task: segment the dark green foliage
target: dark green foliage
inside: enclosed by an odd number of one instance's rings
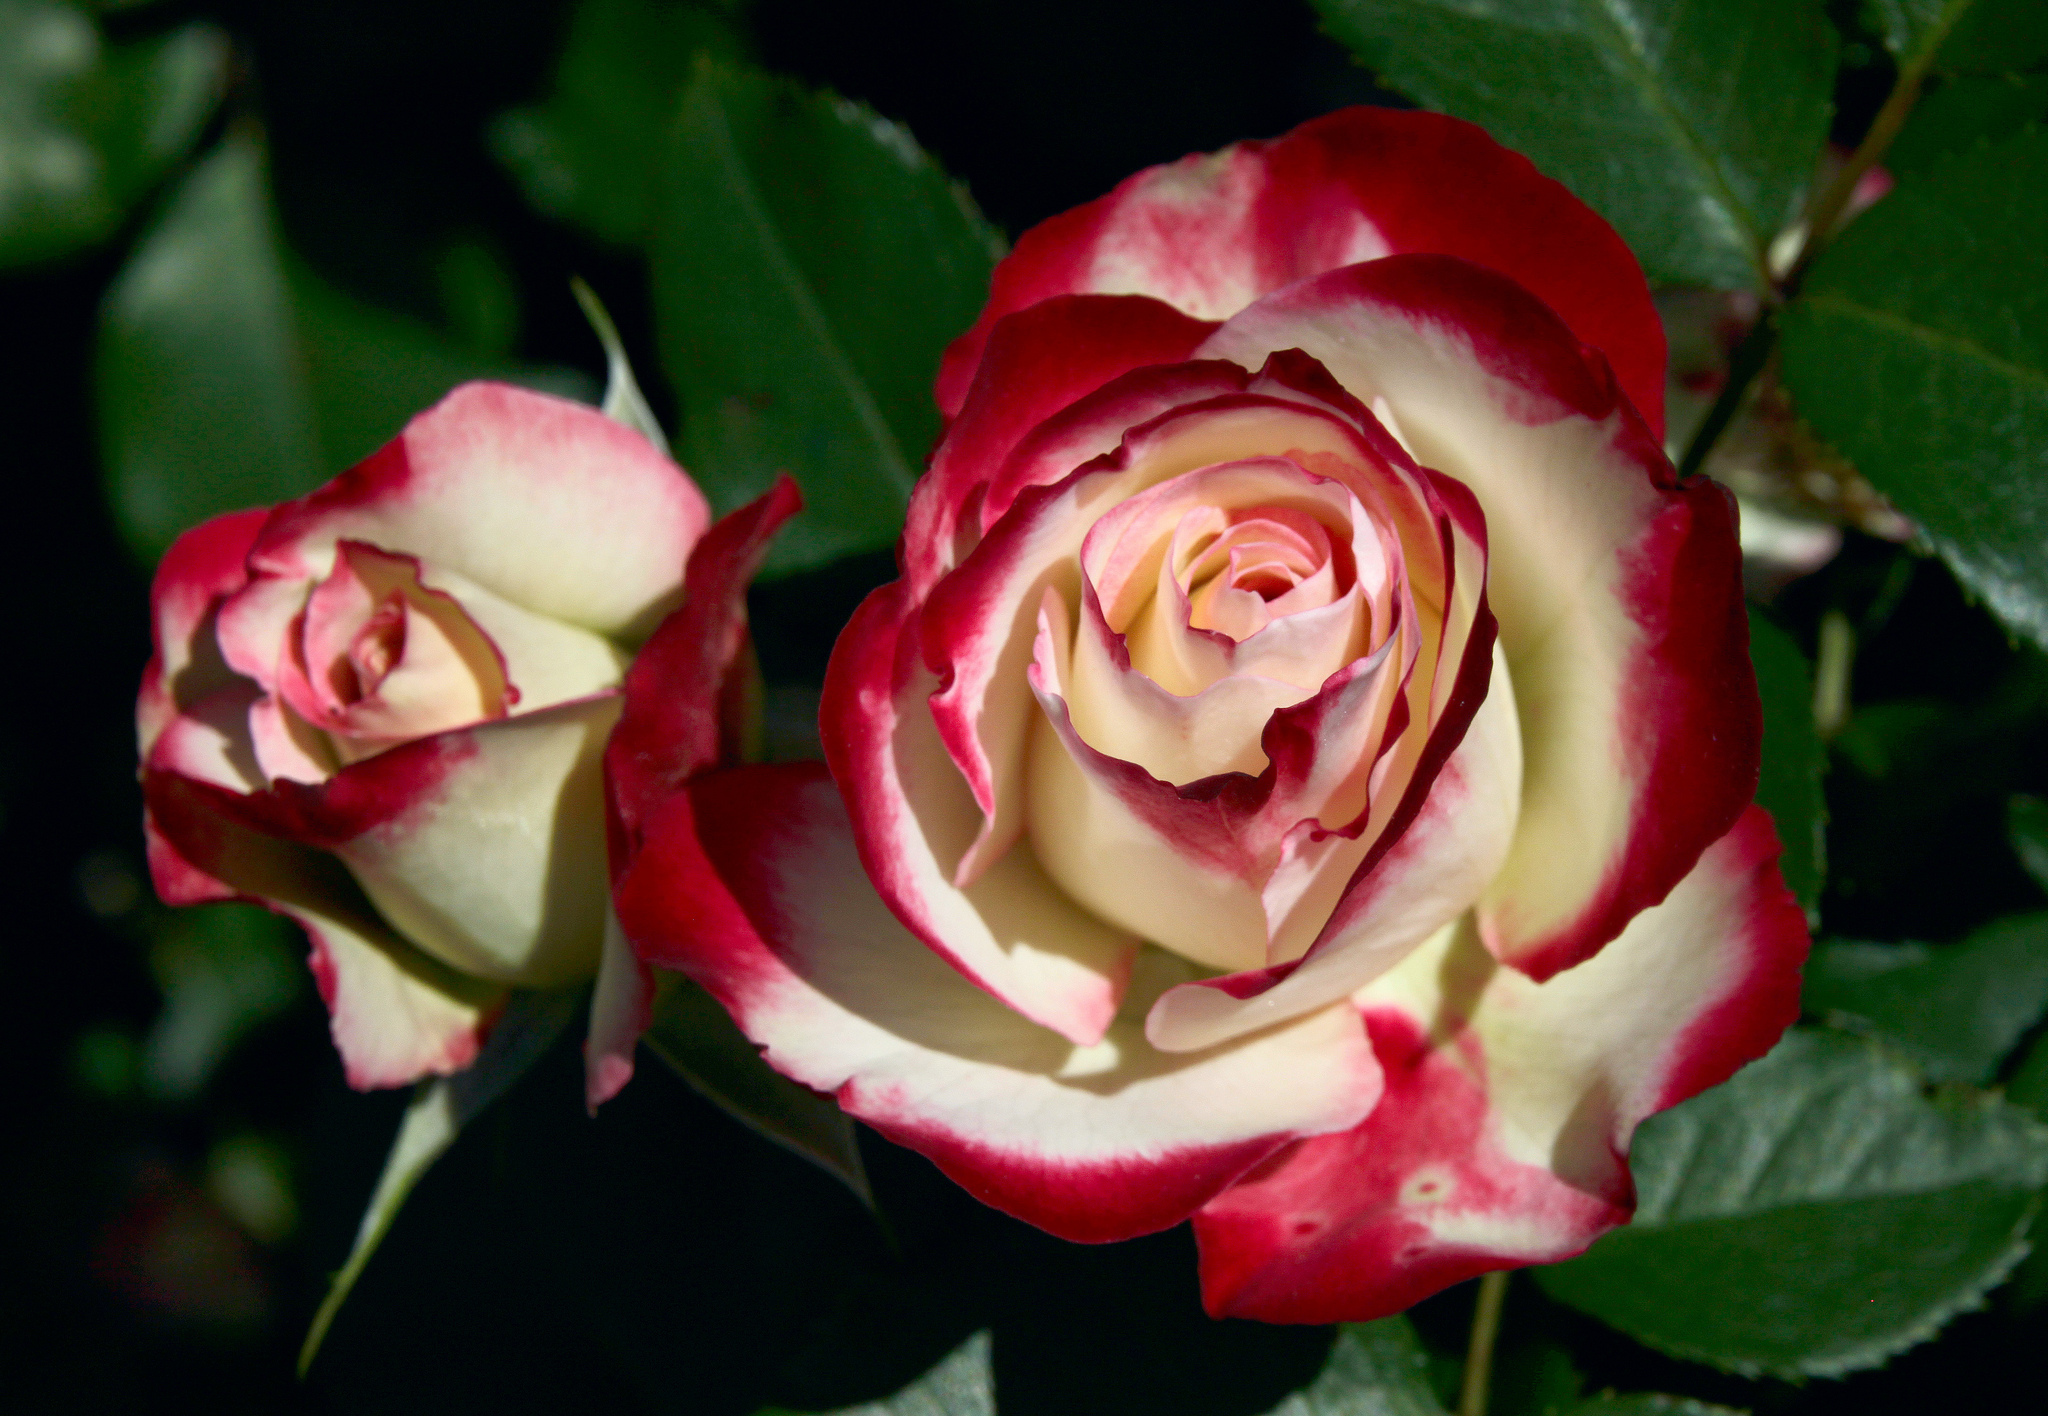
[[[781,470],[797,476],[807,508],[777,539],[770,570],[793,571],[894,543],[913,483],[940,428],[930,389],[944,345],[973,323],[1002,244],[965,196],[897,126],[862,106],[749,70],[703,59],[684,97],[670,141],[666,196],[652,254],[663,363],[683,405],[682,459],[721,511],[763,493]]]
[[[467,379],[506,376],[567,392],[586,392],[582,380],[475,356],[423,324],[360,302],[320,278],[283,246],[270,202],[262,156],[253,144],[236,138],[205,159],[181,185],[108,292],[102,311],[96,374],[100,447],[111,506],[122,535],[139,558],[153,561],[184,530],[216,514],[300,496],[390,439],[412,416]]]
[[[1478,0],[1316,0],[1330,30],[1387,84],[1429,106],[1476,122],[1570,187],[1618,228],[1653,279],[1740,289],[1767,284],[1766,251],[1775,234],[1792,219],[1827,130],[1836,41],[1817,0],[1541,0]]]
[[[2048,1007],[2048,913],[2003,919],[1983,928],[1961,943],[1937,948],[1919,944],[1873,944],[1837,941],[1817,946],[1805,969],[1804,1000],[1808,1012],[1842,1026],[1881,1037],[1912,1057],[1931,1080],[1989,1083],[2005,1056]]]
[[[2048,1130],[2002,1100],[1956,1092],[1925,1098],[1916,1071],[1872,1044],[1821,1032],[1794,1031],[1775,1051],[1727,1084],[1644,1123],[1632,1157],[1640,1204],[1634,1224],[1608,1235],[1583,1257],[1537,1272],[1545,1291],[1665,1351],[1748,1375],[1836,1374],[1875,1364],[1929,1335],[1957,1311],[1974,1305],[2027,1252],[2023,1237],[2048,1171]]]
[[[191,24],[157,37],[110,45],[84,9],[54,0],[0,1],[0,269],[62,257],[111,237],[133,207],[196,140],[219,98],[227,62],[227,38],[210,25]]]
[[[1909,179],[1852,225],[1815,265],[1803,294],[1785,314],[1784,378],[1804,416],[1925,531],[1965,584],[2011,626],[2044,643],[2048,638],[2048,434],[2048,242],[2048,133],[2033,132],[1973,151]]]
[[[1812,670],[1792,637],[1754,609],[1750,615],[1750,647],[1763,706],[1764,736],[1757,802],[1771,813],[1783,850],[1779,863],[1789,887],[1808,910],[1817,903],[1825,875],[1825,800],[1822,788],[1825,754],[1814,724]]]
[[[712,5],[665,3],[660,0],[590,0],[574,9],[569,34],[545,103],[504,113],[491,128],[492,145],[537,208],[580,225],[608,243],[638,246],[649,237],[657,204],[663,153],[661,138],[673,121],[677,103],[699,52],[744,60],[752,47],[730,18]]]

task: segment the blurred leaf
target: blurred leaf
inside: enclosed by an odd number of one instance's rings
[[[1536,1340],[1505,1345],[1495,1355],[1489,1388],[1489,1416],[1561,1416],[1577,1407],[1583,1379],[1568,1349],[1552,1341]]]
[[[1885,155],[1884,166],[1895,178],[1913,177],[1939,166],[1943,159],[1962,155],[1981,145],[2003,141],[2048,117],[2048,72],[2024,75],[1989,75],[1951,79],[1917,104],[1906,124]]]
[[[1444,1416],[1444,1409],[1426,1379],[1428,1357],[1407,1318],[1399,1315],[1374,1322],[1342,1326],[1323,1370],[1309,1386],[1280,1402],[1266,1416]]]
[[[1951,73],[2012,72],[2036,66],[2048,57],[2048,9],[2035,0],[1978,0],[1972,11],[1959,21],[1936,59],[1936,68]]]
[[[2048,890],[2048,801],[2030,795],[2015,795],[2008,801],[2008,832],[2016,854],[2025,870],[2043,890]]]
[[[220,98],[229,48],[225,36],[209,25],[190,24],[161,37],[108,46],[91,19],[72,5],[36,0],[0,0],[0,268],[54,258],[111,237],[133,206],[197,137]]]
[[[183,1101],[196,1097],[236,1043],[257,1025],[284,1012],[304,994],[309,977],[299,957],[301,936],[290,924],[259,907],[245,904],[216,904],[171,912],[150,951],[150,968],[164,997],[164,1008],[144,1042],[142,1077],[146,1091],[157,1099]]]
[[[899,128],[862,106],[749,71],[700,59],[671,145],[667,194],[652,253],[662,358],[684,409],[683,460],[721,512],[764,492],[785,469],[802,485],[806,509],[777,540],[768,568],[785,573],[894,544],[910,489],[941,426],[929,389],[945,344],[969,326],[984,301],[1000,242],[966,197]]]
[[[102,460],[117,524],[136,554],[154,560],[183,530],[215,514],[301,495],[388,440],[412,416],[467,379],[498,376],[570,393],[583,390],[582,376],[496,365],[463,352],[423,325],[364,304],[319,279],[281,245],[259,154],[253,142],[238,136],[205,159],[181,185],[106,297],[101,316],[96,375]]]
[[[263,1243],[277,1244],[290,1236],[298,1224],[298,1206],[291,1180],[289,1162],[282,1147],[259,1135],[244,1133],[223,1140],[210,1149],[207,1160],[207,1188],[214,1201],[250,1235]]]
[[[1817,946],[1807,964],[1802,998],[1808,1011],[1852,1030],[1877,1034],[1919,1063],[1930,1080],[1989,1083],[2002,1060],[2048,1008],[2048,913],[2000,919],[1957,944],[1935,948],[1920,944],[1875,944],[1835,941]]]
[[[490,130],[491,145],[535,207],[618,245],[636,245],[647,237],[654,220],[664,137],[673,125],[677,102],[700,52],[740,61],[750,57],[748,43],[729,18],[706,6],[663,0],[585,0],[576,8],[546,102],[501,114]]]
[[[1726,0],[1713,6],[1653,0],[1314,0],[1332,34],[1351,47],[1385,83],[1426,105],[1470,120],[1565,184],[1617,227],[1654,280],[1732,288],[1767,287],[1766,252],[1772,239],[1791,219],[1827,134],[1837,41],[1818,0]]]
[[[990,1334],[985,1331],[976,1333],[922,1377],[887,1399],[833,1410],[822,1416],[997,1416],[992,1366]],[[779,1408],[766,1408],[756,1416],[799,1416]]]
[[[1785,318],[1784,374],[1802,415],[1923,529],[1962,581],[2010,625],[2048,644],[2048,423],[2048,209],[2048,133],[2037,131],[1966,154],[1905,182],[1851,225],[1823,254]]]
[[[1754,607],[1750,611],[1750,647],[1763,707],[1764,735],[1757,801],[1772,815],[1783,850],[1779,863],[1787,884],[1809,912],[1816,907],[1824,881],[1826,804],[1821,781],[1827,758],[1814,722],[1812,669],[1796,642]]]
[[[1653,1394],[1616,1395],[1609,1393],[1588,1400],[1570,1409],[1567,1416],[1747,1416],[1743,1411],[1684,1398]]]
[[[1959,22],[1975,7],[1976,0],[1865,0],[1865,18],[1903,69],[1924,65],[1930,55],[1946,41]]]
[[[574,987],[546,992],[514,991],[474,1063],[455,1075],[424,1080],[418,1085],[359,1226],[352,1248],[342,1268],[331,1277],[329,1288],[312,1321],[299,1354],[298,1367],[301,1377],[310,1367],[333,1320],[416,1183],[455,1140],[460,1131],[502,1095],[542,1057],[588,999],[587,988]]]
[[[851,1119],[827,1096],[808,1089],[774,1071],[713,996],[681,974],[659,972],[657,997],[643,1042],[701,1094],[756,1132],[821,1167],[847,1185],[866,1204],[872,1202]]]
[[[1545,1291],[1659,1349],[1747,1375],[1832,1375],[1872,1365],[1931,1335],[1955,1313],[1976,1305],[2027,1251],[2024,1236],[2048,1173],[2048,1130],[2016,1106],[1956,1089],[1925,1098],[1916,1070],[1871,1042],[1797,1028],[1771,1053],[1726,1084],[1647,1121],[1637,1134],[1633,1166],[1640,1204],[1634,1224],[1603,1237],[1585,1256],[1535,1272]]]
[[[2008,1101],[2025,1108],[2043,1120],[2048,1122],[2048,1035],[2037,1040],[2005,1087],[2005,1095]]]

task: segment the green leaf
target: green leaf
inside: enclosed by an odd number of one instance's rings
[[[2011,797],[2008,802],[2008,834],[2021,865],[2043,890],[2048,890],[2048,802],[2038,797],[2022,794]]]
[[[1584,1382],[1568,1348],[1551,1341],[1537,1339],[1504,1344],[1494,1357],[1489,1388],[1488,1416],[1562,1416],[1576,1407]]]
[[[848,1186],[865,1203],[872,1204],[852,1122],[831,1099],[775,1073],[712,995],[682,975],[657,971],[658,987],[652,1017],[642,1041],[697,1091],[762,1136],[825,1169]]]
[[[1917,104],[1902,131],[1885,154],[1884,165],[1894,178],[1914,177],[1938,167],[1944,159],[1962,155],[1981,145],[2003,141],[2048,118],[2048,72],[2024,75],[1963,76],[1949,81]]]
[[[1314,0],[1329,29],[1387,84],[1426,105],[1478,123],[1600,211],[1627,240],[1653,280],[1731,288],[1769,286],[1766,252],[1773,237],[1797,215],[1795,206],[1826,138],[1837,41],[1818,0],[1728,0],[1710,5],[1674,0]]]
[[[834,1410],[821,1416],[996,1416],[990,1333],[977,1332],[929,1372],[887,1399]],[[800,1416],[779,1408],[766,1408],[755,1416]]]
[[[1965,155],[1905,181],[1846,230],[1817,260],[1803,293],[1784,316],[1783,371],[1801,414],[1925,531],[1963,583],[2011,626],[2048,644],[2048,404],[2048,189],[2048,133],[2036,131]]]
[[[2048,1173],[2048,1128],[2002,1100],[1950,1088],[1927,1099],[1916,1070],[1872,1043],[1822,1031],[1793,1030],[1777,1049],[1726,1084],[1649,1120],[1637,1135],[1633,1165],[1640,1203],[1636,1222],[1603,1238],[1584,1256],[1535,1274],[1548,1293],[1666,1352],[1748,1375],[1831,1375],[1870,1366],[1931,1335],[1955,1313],[1976,1305],[2027,1251],[2024,1236]]]
[[[1342,1326],[1323,1370],[1309,1386],[1288,1396],[1266,1416],[1444,1416],[1444,1409],[1427,1381],[1428,1356],[1407,1319],[1399,1315],[1370,1323]]]
[[[647,237],[654,220],[662,147],[656,136],[668,131],[697,53],[744,60],[748,43],[727,17],[703,5],[645,0],[585,0],[575,10],[548,97],[543,104],[501,114],[490,130],[491,145],[537,208],[619,245],[637,245]]]
[[[1588,1400],[1570,1409],[1568,1416],[1747,1416],[1743,1411],[1685,1398],[1654,1394],[1617,1395],[1609,1393]]]
[[[1999,1064],[2048,1007],[2048,913],[1997,920],[1958,944],[1933,949],[1923,944],[1873,944],[1836,941],[1817,946],[1807,964],[1803,993],[1806,1010],[1841,1026],[1883,1037],[1920,1064],[1930,1080],[1989,1083]]]
[[[1924,66],[1929,57],[1948,37],[1957,24],[1973,7],[1974,0],[1866,0],[1865,17],[1902,69]]]
[[[2044,1121],[2048,1121],[2048,1035],[2037,1040],[2004,1089],[2006,1097],[2012,1103],[2023,1107]]]
[[[2014,72],[2035,66],[2048,57],[2048,9],[2035,0],[1976,0],[1956,23],[1936,57],[1935,69],[1949,73],[1995,73]]]
[[[1000,242],[964,195],[898,127],[856,104],[732,66],[700,60],[671,141],[667,197],[652,251],[661,356],[684,409],[683,460],[721,511],[759,495],[786,469],[801,483],[807,508],[778,539],[767,566],[783,573],[890,546],[900,530],[908,493],[941,426],[929,389],[945,344],[970,325],[984,300]]]
[[[587,988],[573,987],[545,992],[514,992],[475,1061],[462,1072],[421,1082],[405,1114],[344,1266],[331,1277],[329,1288],[310,1325],[297,1362],[301,1377],[310,1367],[331,1324],[416,1183],[452,1145],[462,1129],[502,1095],[544,1055],[588,1000]]]
[[[512,367],[471,356],[424,325],[364,304],[320,279],[289,252],[279,238],[258,148],[237,137],[206,158],[180,186],[109,291],[102,310],[95,372],[102,462],[117,525],[136,554],[152,561],[184,530],[215,514],[301,495],[390,439],[413,416],[465,379],[499,376],[567,393],[584,391],[579,375]]]
[[[0,0],[0,269],[54,258],[109,238],[134,206],[195,140],[221,97],[228,51],[226,36],[209,25],[189,24],[161,37],[108,46],[92,21],[75,6],[39,0]]]
[[[1750,609],[1750,646],[1763,708],[1764,734],[1757,800],[1771,815],[1784,851],[1779,862],[1788,886],[1809,912],[1816,907],[1824,881],[1826,807],[1822,779],[1827,757],[1814,723],[1812,670],[1799,646],[1760,611]]]
[[[1866,17],[1903,68],[1928,65],[1940,72],[1955,74],[2011,73],[2030,67],[2048,56],[2048,9],[2035,0],[1867,0]]]

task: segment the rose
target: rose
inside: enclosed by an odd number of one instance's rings
[[[641,958],[685,971],[717,995],[770,1060],[1009,1212],[1073,1240],[1114,1240],[1194,1218],[1211,1312],[1297,1322],[1372,1318],[1482,1270],[1567,1257],[1630,1214],[1627,1144],[1641,1118],[1719,1081],[1770,1045],[1794,1016],[1806,929],[1778,874],[1770,822],[1753,806],[1760,732],[1730,498],[1706,481],[1680,482],[1659,447],[1663,344],[1640,272],[1615,234],[1563,190],[1465,124],[1430,115],[1351,109],[1288,135],[1155,169],[1025,235],[997,272],[988,311],[948,354],[938,393],[951,422],[911,503],[896,580],[865,601],[834,651],[820,722],[830,768],[752,768],[698,778],[644,817],[642,849],[614,898]]]
[[[686,562],[707,525],[706,502],[685,473],[639,434],[582,405],[507,386],[477,382],[457,389],[373,456],[297,502],[224,516],[185,534],[162,560],[152,591],[155,645],[137,706],[150,866],[160,895],[172,905],[231,898],[257,901],[301,923],[349,1080],[358,1087],[390,1086],[469,1065],[509,989],[568,985],[597,973],[608,898],[601,762],[631,652],[681,599]],[[634,1030],[631,978],[600,984],[613,1030],[593,1029],[593,1059],[615,1058],[592,1087],[595,1100],[622,1084]]]

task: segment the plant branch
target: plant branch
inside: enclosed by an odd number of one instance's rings
[[[1800,251],[1782,283],[1786,292],[1796,290],[1803,274],[1833,234],[1863,177],[1882,160],[1918,99],[1937,50],[1947,31],[1945,27],[1921,52],[1902,66],[1887,98],[1854,152],[1811,206]],[[1967,4],[1956,9],[1958,16]]]
[[[1493,1351],[1498,1334],[1509,1275],[1505,1270],[1484,1274],[1479,1282],[1472,1327],[1461,1387],[1458,1416],[1486,1416]]]
[[[1688,478],[1700,471],[1712,447],[1736,416],[1752,383],[1765,366],[1775,346],[1777,323],[1775,311],[1767,308],[1760,315],[1731,355],[1728,374],[1720,393],[1688,443],[1678,467],[1680,478]]]

